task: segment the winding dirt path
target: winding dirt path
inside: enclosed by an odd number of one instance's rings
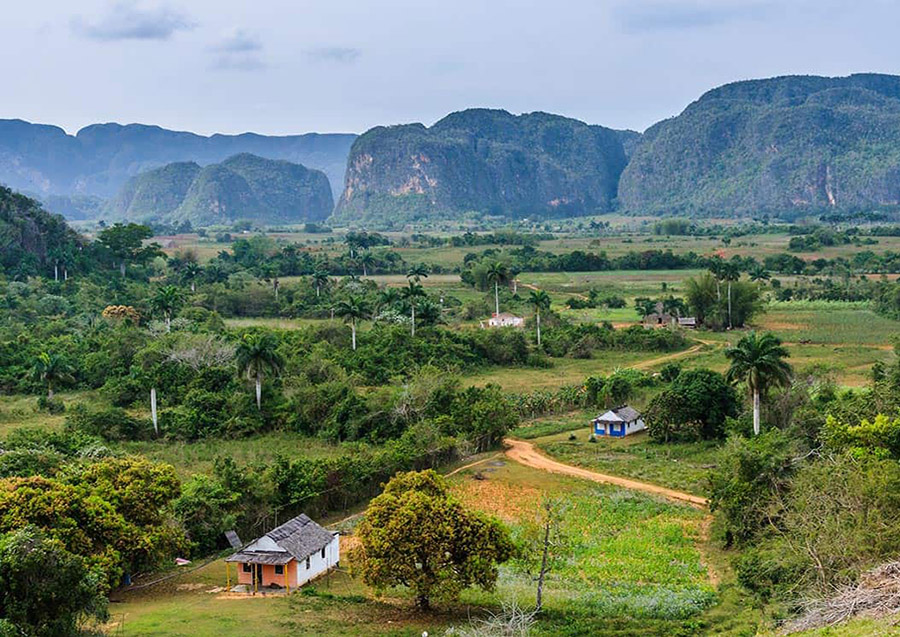
[[[533,444],[527,441],[507,438],[503,441],[507,447],[506,454],[510,459],[529,467],[551,472],[614,485],[629,489],[662,496],[669,499],[690,504],[692,506],[703,509],[708,507],[708,499],[655,485],[618,476],[601,473],[565,464],[552,459],[538,451]]]

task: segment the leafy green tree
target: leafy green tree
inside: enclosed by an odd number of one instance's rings
[[[654,438],[667,442],[673,439],[691,440],[719,438],[723,436],[725,419],[737,415],[737,400],[734,390],[719,373],[704,369],[677,372],[669,387],[655,396],[646,409],[645,417],[650,435]]]
[[[423,287],[420,284],[410,281],[407,287],[402,289],[401,295],[410,308],[411,314],[411,336],[415,338],[416,312],[416,306],[419,300],[427,297]]]
[[[6,624],[13,627],[12,634],[34,637],[68,637],[82,634],[80,624],[88,619],[104,620],[108,618],[106,598],[101,594],[98,580],[85,566],[82,559],[68,552],[60,541],[47,538],[41,530],[33,526],[27,526],[0,538],[0,616]]]
[[[548,294],[543,290],[538,290],[529,292],[528,303],[533,309],[535,314],[536,324],[536,340],[539,348],[541,345],[541,312],[550,310],[551,300]]]
[[[110,255],[118,264],[121,275],[124,279],[126,272],[127,263],[142,263],[163,254],[158,244],[143,245],[143,242],[153,236],[153,231],[149,226],[131,223],[125,225],[119,223],[103,230],[98,234],[98,241],[102,247],[106,249]]]
[[[150,304],[153,310],[162,314],[164,318],[167,332],[171,331],[171,319],[184,302],[184,296],[181,290],[173,285],[166,285],[156,289],[150,300]]]
[[[236,349],[235,354],[239,371],[246,374],[247,378],[255,381],[256,398],[257,408],[261,410],[261,399],[262,381],[264,375],[278,375],[283,367],[283,360],[278,351],[278,340],[272,332],[265,331],[244,334]]]
[[[753,413],[753,428],[755,436],[760,433],[760,396],[771,386],[778,385],[785,386],[791,381],[792,369],[784,359],[789,357],[789,353],[776,336],[769,332],[759,335],[755,331],[751,331],[740,339],[736,346],[727,348],[725,354],[731,363],[725,377],[731,383],[746,382],[752,399]]]
[[[350,324],[351,328],[352,346],[352,350],[356,351],[357,345],[357,340],[356,338],[358,321],[363,320],[368,317],[368,310],[366,304],[361,298],[351,296],[346,300],[342,301],[336,306],[335,311],[338,316],[342,317],[344,321]]]
[[[495,297],[495,313],[499,316],[499,287],[500,283],[505,283],[509,278],[509,268],[505,263],[498,261],[493,261],[487,265],[485,273],[488,281],[492,283],[494,287]]]
[[[52,400],[54,395],[54,386],[62,382],[71,382],[74,380],[72,374],[73,370],[66,360],[60,356],[46,352],[41,352],[36,358],[33,364],[32,373],[32,377],[47,384],[48,392],[47,396],[48,400]]]
[[[498,565],[514,557],[515,549],[508,532],[501,524],[482,515],[465,509],[450,493],[442,477],[432,470],[399,474],[388,482],[383,493],[373,499],[357,532],[360,542],[358,565],[366,584],[379,588],[406,586],[414,592],[417,606],[427,610],[434,599],[455,600],[463,589],[475,586],[492,591],[498,576]]]

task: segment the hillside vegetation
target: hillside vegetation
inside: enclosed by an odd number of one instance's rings
[[[107,214],[116,219],[139,220],[162,220],[175,223],[188,221],[195,225],[223,224],[245,219],[271,223],[288,223],[322,220],[332,212],[333,200],[328,180],[324,173],[284,161],[269,160],[245,153],[229,158],[220,164],[214,164],[201,168],[197,163],[175,163],[138,175],[130,180],[107,209]]]
[[[612,210],[618,178],[626,162],[624,145],[615,131],[555,115],[537,113],[515,116],[503,110],[472,109],[451,114],[429,128],[419,124],[373,128],[358,139],[351,149],[344,191],[335,214],[339,221],[358,222],[455,216],[468,212],[515,216],[568,216]]]
[[[898,207],[900,199],[900,76],[862,74],[841,78],[796,76],[732,83],[708,92],[679,115],[648,128],[622,176],[619,191],[620,205],[630,211],[723,214],[801,214],[831,210],[851,211]]]

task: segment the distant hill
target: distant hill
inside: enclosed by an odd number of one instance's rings
[[[344,191],[334,215],[337,222],[380,223],[440,217],[453,217],[466,213],[526,216],[567,216],[609,211],[613,206],[619,176],[626,163],[625,151],[617,131],[542,112],[516,116],[501,110],[473,109],[451,114],[429,128],[419,124],[374,128],[358,138],[350,151]]]
[[[192,162],[173,163],[138,175],[129,180],[103,213],[107,218],[134,221],[162,220],[174,223],[189,221],[196,226],[232,223],[244,219],[276,224],[324,220],[333,210],[333,198],[328,180],[323,172],[285,161],[263,159],[247,152],[230,157],[221,163],[202,167]]]
[[[645,132],[633,153],[619,185],[619,202],[628,211],[655,213],[747,215],[761,213],[792,214],[834,210],[864,210],[900,207],[900,76],[863,74],[840,78],[793,76],[733,83],[709,91],[678,116],[656,124]]]
[[[311,134],[287,136],[266,136],[253,134],[204,136],[139,124],[97,124],[81,129],[75,136],[67,135],[61,128],[15,120],[0,120],[0,183],[16,190],[31,193],[75,212],[92,209],[80,206],[85,196],[109,198],[115,195],[129,178],[142,172],[175,162],[194,162],[202,166],[220,162],[236,154],[249,153],[269,159],[281,159],[320,170],[327,175],[336,198],[342,186],[348,152],[357,135],[349,134]]]
[[[42,209],[39,202],[0,186],[0,271],[13,271],[20,270],[27,274],[33,274],[43,270],[46,274],[52,260],[64,261],[74,259],[81,239],[66,223],[61,216],[51,214]]]

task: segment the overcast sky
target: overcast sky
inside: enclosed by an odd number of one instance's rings
[[[900,49],[897,45],[900,3],[893,0],[652,0],[124,0],[29,0],[5,3],[0,29],[0,117],[56,124],[71,132],[94,122],[140,122],[202,133],[253,131],[268,134],[363,131],[375,125],[419,121],[430,124],[451,111],[476,106],[504,108],[513,112],[549,111],[612,127],[642,130],[662,118],[675,115],[707,89],[734,80],[792,73],[838,75],[866,71],[900,73]]]

